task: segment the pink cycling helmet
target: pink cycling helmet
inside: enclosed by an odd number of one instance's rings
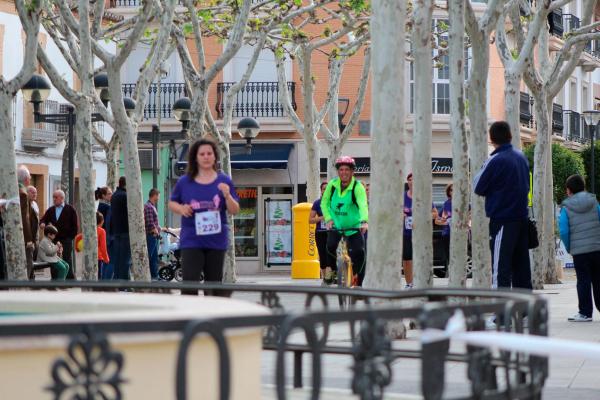
[[[352,157],[348,156],[342,156],[337,159],[336,158],[335,166],[338,170],[340,166],[345,165],[346,165],[354,169],[356,168],[356,164],[354,159]]]

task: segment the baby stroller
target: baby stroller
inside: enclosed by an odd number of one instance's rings
[[[163,281],[170,281],[174,279],[179,282],[183,280],[180,256],[179,241],[179,236],[172,232],[168,231],[164,231],[161,235],[159,253],[159,263],[160,267],[158,271],[159,279]],[[172,243],[171,238],[176,239]]]

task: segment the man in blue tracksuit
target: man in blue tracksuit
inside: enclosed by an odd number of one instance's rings
[[[567,250],[573,257],[574,265],[577,278],[578,312],[567,319],[571,322],[591,322],[593,309],[592,298],[592,287],[594,302],[600,311],[600,207],[595,195],[585,191],[585,184],[583,178],[578,175],[572,175],[566,181],[566,190],[568,198],[563,201],[559,221],[560,236]]]
[[[495,149],[474,179],[473,185],[475,194],[485,197],[485,213],[489,217],[490,247],[492,254],[492,288],[521,288],[532,289],[531,274],[528,250],[528,211],[529,169],[527,160],[521,151],[514,149],[510,142],[512,137],[509,125],[504,121],[499,121],[492,124],[489,129],[490,139]]]

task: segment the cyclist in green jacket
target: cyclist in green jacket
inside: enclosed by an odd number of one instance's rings
[[[366,191],[363,185],[353,177],[356,166],[354,159],[348,156],[342,156],[336,160],[336,168],[339,176],[329,182],[321,199],[321,208],[328,231],[327,246],[327,264],[324,275],[324,283],[329,284],[334,283],[337,274],[336,251],[343,234],[346,238],[349,254],[355,272],[358,276],[358,285],[361,286],[365,273],[365,243],[363,235],[368,230],[368,207]]]

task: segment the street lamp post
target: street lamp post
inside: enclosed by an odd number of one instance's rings
[[[239,135],[247,141],[245,146],[247,154],[251,154],[252,145],[251,140],[257,136],[260,130],[260,125],[257,120],[251,117],[246,117],[241,119],[238,123],[237,128]]]
[[[594,143],[596,126],[600,120],[600,111],[596,110],[583,111],[584,119],[590,130],[591,152],[591,161],[590,180],[591,184],[590,187],[591,191],[594,195],[596,194],[595,189],[595,147]]]
[[[338,98],[338,127],[339,125],[340,134],[343,132],[346,126],[343,122],[343,119],[347,113],[349,107],[350,99],[348,98]]]

